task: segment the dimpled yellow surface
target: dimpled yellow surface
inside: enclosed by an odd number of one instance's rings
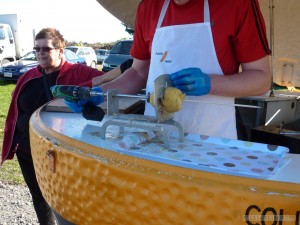
[[[52,208],[65,218],[75,224],[86,225],[107,224],[142,225],[172,224],[193,225],[199,224],[212,225],[271,224],[282,224],[277,221],[280,215],[289,215],[292,219],[284,221],[283,225],[290,224],[298,224],[300,211],[300,189],[298,184],[269,181],[226,175],[183,168],[137,158],[89,145],[54,132],[46,127],[38,117],[32,117],[30,125],[30,131],[33,160],[38,181],[44,196]],[[265,221],[266,216],[273,216],[273,220]]]

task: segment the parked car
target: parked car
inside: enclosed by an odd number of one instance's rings
[[[113,69],[128,59],[132,58],[130,54],[130,52],[133,42],[133,40],[121,40],[123,41],[118,41],[112,48],[108,56],[103,62],[102,67],[102,71],[107,72]]]
[[[77,55],[73,52],[67,49],[64,50],[64,55],[67,61],[71,63],[78,63],[82,64],[87,65],[86,59],[83,57]]]
[[[65,48],[72,51],[75,53],[75,54],[81,57],[84,57],[88,66],[90,66],[94,68],[96,68],[97,61],[97,57],[95,52],[93,48],[89,47],[75,46],[69,46]]]
[[[95,51],[97,58],[97,63],[102,64],[102,63],[104,60],[105,59],[106,59],[109,53],[109,50],[105,49],[96,49]]]
[[[38,62],[36,56],[35,51],[33,51],[28,53],[23,57],[19,60],[8,63],[0,67],[0,79],[5,80],[11,80],[15,81],[27,71],[37,66]],[[85,58],[77,56],[76,54],[69,50],[65,50],[64,53],[66,60],[72,63],[77,63],[86,64]]]

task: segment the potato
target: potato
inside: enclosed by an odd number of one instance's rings
[[[185,96],[179,89],[172,87],[167,87],[166,89],[165,87],[164,93],[162,97],[162,99],[158,99],[158,108],[160,108],[159,112],[165,111],[165,113],[172,113],[177,112],[181,109],[182,105],[182,101],[184,100]],[[154,107],[155,107],[154,100],[154,95],[153,91],[150,95],[149,100],[150,104]]]
[[[153,91],[150,95],[149,101],[152,106],[155,107],[154,98],[154,94]]]
[[[172,87],[167,87],[164,91],[163,97],[162,100],[162,104],[165,110],[170,113],[177,112],[181,109],[182,105],[182,101],[184,100],[185,96],[179,89]]]

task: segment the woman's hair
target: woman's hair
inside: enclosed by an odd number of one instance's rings
[[[65,41],[63,37],[64,36],[60,34],[59,30],[58,30],[54,28],[44,28],[40,31],[39,31],[35,37],[35,40],[42,39],[47,39],[52,40],[52,45],[57,48],[65,48]]]

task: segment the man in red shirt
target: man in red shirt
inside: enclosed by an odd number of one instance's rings
[[[253,61],[265,57],[269,52],[268,45],[264,31],[265,31],[264,22],[259,8],[251,9],[258,6],[257,1],[237,1],[233,0],[223,1],[209,0],[210,19],[213,38],[214,43],[218,59],[225,76],[238,72],[239,64]],[[134,40],[134,44],[131,52],[134,57],[141,60],[148,60],[151,56],[151,47],[161,9],[165,0],[157,0],[155,1],[142,1],[137,12],[136,25]],[[182,5],[176,5],[175,1],[171,1],[161,26],[162,27],[187,24],[199,23],[203,22],[204,12],[203,8],[204,6],[203,0],[191,0],[187,3]],[[180,59],[184,61],[185,55],[190,54],[192,49],[181,49],[182,53]],[[197,48],[197,43],[195,43],[193,48]],[[201,42],[201,37],[198,37],[199,42]],[[144,18],[152,18],[150,21]],[[262,43],[260,38],[264,38]],[[255,26],[258,22],[259,27]]]
[[[234,102],[234,97],[260,95],[267,92],[271,84],[271,75],[268,56],[270,52],[265,32],[265,25],[259,7],[258,1],[240,0],[241,1],[229,0],[225,1],[209,0],[142,0],[138,7],[135,28],[134,41],[131,53],[134,59],[132,68],[128,69],[120,78],[113,82],[100,86],[104,91],[117,87],[122,93],[135,94],[141,89],[146,87],[146,93],[153,91],[153,80],[161,74],[169,74],[174,86],[186,94],[189,99],[205,101],[217,104],[205,104],[184,102],[181,110],[175,114],[174,119],[180,122],[186,132],[237,139]],[[154,116],[154,109],[147,103],[145,114]]]

